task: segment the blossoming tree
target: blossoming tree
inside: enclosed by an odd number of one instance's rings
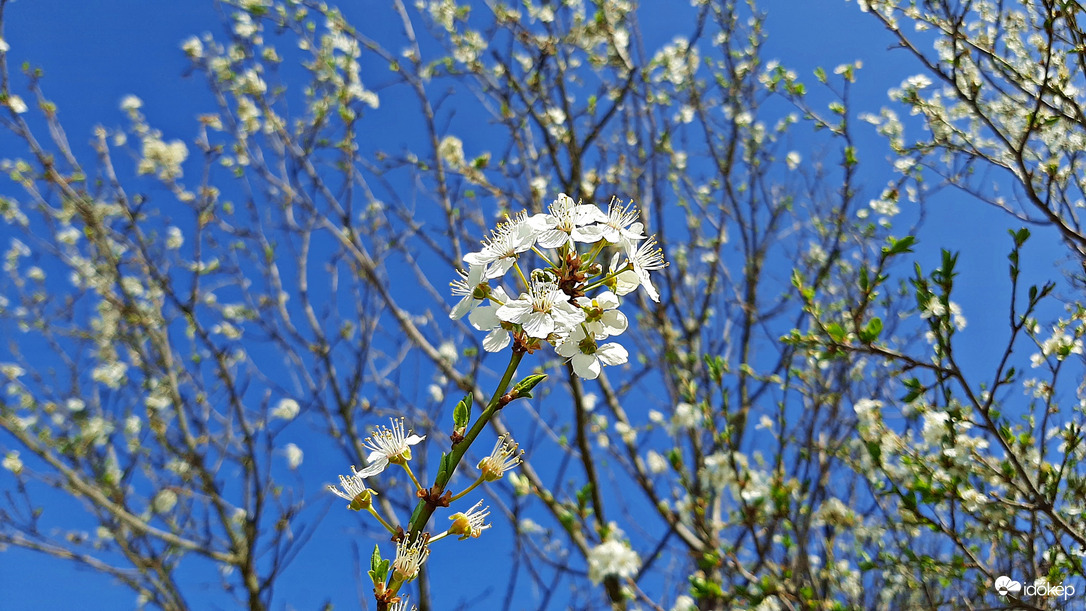
[[[0,543],[86,566],[133,590],[141,606],[169,609],[235,604],[257,609],[293,604],[288,583],[299,574],[333,601],[386,610],[474,608],[666,609],[951,608],[1060,604],[994,585],[1006,575],[1054,585],[1083,576],[1083,474],[1082,247],[1083,36],[1074,2],[860,3],[913,63],[884,109],[856,103],[860,61],[805,77],[766,53],[768,4],[699,0],[682,9],[691,26],[668,42],[650,45],[636,7],[626,2],[392,3],[361,13],[301,0],[223,1],[224,35],[194,35],[180,49],[210,91],[209,107],[193,109],[193,137],[163,133],[137,91],[119,103],[124,126],[94,129],[92,156],[71,145],[45,75],[29,64],[20,75],[8,69],[16,49],[0,34],[0,110],[9,146],[3,158],[0,380]],[[1009,281],[989,302],[1009,313],[1002,337],[969,338],[957,254],[948,250],[927,266],[922,215],[946,186],[1010,212]],[[1044,278],[1026,277],[1033,246],[1042,231],[1065,242],[1070,264]],[[869,131],[885,135],[889,148],[859,144]],[[0,0],[0,27],[23,8]],[[330,529],[344,542],[309,553]],[[983,341],[987,357],[967,361],[968,346]]]

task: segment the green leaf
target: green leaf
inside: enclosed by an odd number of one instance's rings
[[[438,479],[439,481],[448,482],[452,477],[455,466],[452,464],[451,455],[443,452],[440,462]]]
[[[860,339],[866,343],[870,343],[878,339],[880,333],[883,327],[883,324],[880,318],[876,317],[871,319],[860,333]]]
[[[546,378],[547,374],[532,374],[527,376],[514,386],[512,393],[515,398],[532,398],[531,390]]]
[[[846,330],[838,323],[832,323],[826,326],[826,332],[835,342],[843,342],[847,334]]]
[[[371,555],[371,570],[377,570],[382,560],[380,550],[378,545],[375,545],[373,552]]]
[[[454,407],[454,430],[460,431],[466,428],[470,420],[470,410],[472,405],[473,397],[470,392]]]
[[[1017,231],[1011,230],[1009,228],[1008,232],[1013,238],[1016,248],[1021,248],[1031,235],[1027,228],[1023,227]]]
[[[891,236],[887,238],[889,246],[883,248],[882,252],[886,255],[890,256],[913,252],[912,247],[916,241],[914,236],[906,236],[899,240]]]

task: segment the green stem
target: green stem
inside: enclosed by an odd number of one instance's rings
[[[405,470],[414,484],[417,490],[424,490],[423,488],[412,471],[408,463],[406,461],[401,464]]]
[[[368,510],[372,514],[390,533],[395,534],[396,530],[387,522],[381,517],[375,508],[371,505]]]
[[[467,488],[461,492],[453,496],[449,501],[454,501],[460,499],[482,483],[484,479],[481,475],[478,479]]]
[[[462,441],[454,446],[449,457],[451,467],[448,472],[439,473],[429,493],[435,497],[441,495],[464,455],[491,419],[501,406],[501,398],[507,391],[525,353],[514,350],[506,370],[483,413],[479,416],[465,435]],[[420,499],[413,513],[406,536],[408,542],[416,540],[432,516],[435,506],[428,503],[426,499]],[[387,589],[395,593],[402,584],[391,578]]]
[[[522,271],[518,263],[515,261],[513,266],[516,271],[524,284],[526,291],[530,289],[530,284],[525,276]]]

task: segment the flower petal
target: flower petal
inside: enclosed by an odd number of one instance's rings
[[[484,350],[488,352],[498,352],[510,344],[510,336],[509,332],[499,327],[490,332],[484,337],[483,344]]]
[[[461,318],[475,307],[480,301],[474,299],[471,294],[468,294],[460,300],[460,301],[449,314],[451,320],[457,320]]]
[[[597,359],[593,355],[579,354],[570,359],[575,373],[583,379],[595,379],[599,376],[601,368]]]
[[[532,303],[527,299],[518,299],[507,302],[505,305],[499,307],[496,313],[499,319],[507,322],[518,323],[527,318],[534,310]]]
[[[605,364],[610,366],[626,363],[628,359],[628,352],[624,347],[616,343],[608,343],[598,348],[595,356]]]
[[[521,323],[525,331],[529,336],[542,339],[547,337],[554,329],[554,321],[549,314],[542,312],[532,312],[527,317],[525,321]]]

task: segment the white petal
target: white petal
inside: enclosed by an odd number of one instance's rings
[[[644,233],[644,225],[640,222],[635,222],[621,232],[624,239],[632,241],[637,240],[643,240],[647,237]]]
[[[603,330],[609,335],[619,335],[627,329],[628,325],[628,321],[626,317],[622,312],[615,310],[609,310],[603,313],[600,322]]]
[[[461,318],[475,307],[480,301],[474,299],[471,294],[468,294],[460,300],[460,301],[449,314],[451,320],[457,320]]]
[[[603,291],[594,299],[604,310],[611,310],[617,308],[620,304],[620,303],[616,295],[610,291]]]
[[[573,357],[581,352],[578,343],[575,341],[570,341],[568,339],[558,344],[556,351],[561,357],[568,358]]]
[[[600,364],[593,355],[579,354],[574,356],[571,360],[575,373],[583,379],[596,379],[600,373]]]
[[[659,303],[660,297],[658,292],[653,285],[646,271],[642,270],[641,273],[637,274],[641,282],[641,284],[650,298],[655,302]]]
[[[473,288],[482,282],[486,271],[486,265],[471,265],[467,276],[466,283],[469,288]]]
[[[578,225],[585,225],[591,223],[606,223],[609,219],[607,215],[595,205],[586,204],[582,204],[575,207],[575,223]]]
[[[572,237],[576,242],[585,243],[594,243],[599,241],[605,234],[606,227],[595,225],[591,226],[574,228],[572,232]]]
[[[493,330],[484,337],[483,344],[484,350],[488,352],[498,352],[510,344],[510,336],[509,332],[499,327]]]
[[[557,219],[546,213],[539,213],[528,218],[528,225],[534,229],[538,234],[555,228],[557,224]]]
[[[511,258],[497,258],[492,259],[493,263],[488,269],[486,276],[489,280],[503,276],[513,265],[515,260]]]
[[[371,477],[380,473],[388,466],[389,462],[387,457],[380,453],[379,456],[376,460],[372,460],[371,464],[370,464],[361,471],[359,473],[360,476],[366,478]]]
[[[569,329],[584,321],[585,317],[584,311],[564,301],[556,304],[552,307],[551,315],[559,332]]]
[[[519,299],[508,302],[498,308],[497,313],[498,318],[507,322],[519,323],[534,311],[534,309],[530,301],[526,299]]]
[[[624,347],[616,343],[608,343],[598,348],[595,355],[605,364],[610,366],[626,363],[628,359],[628,352]]]
[[[530,337],[539,338],[546,338],[554,329],[554,321],[549,314],[542,312],[533,312],[527,316],[525,321],[521,323],[525,331]]]
[[[540,234],[537,240],[537,244],[541,247],[546,248],[556,248],[571,241],[571,237],[567,234],[558,230],[551,230]]]
[[[426,435],[420,436],[413,434],[409,436],[405,439],[406,445],[410,446],[415,445],[424,440]]]
[[[616,293],[619,295],[626,295],[636,290],[640,286],[641,281],[638,275],[632,270],[627,270],[622,272],[615,278],[616,282]]]
[[[484,251],[479,252],[475,252],[464,255],[463,260],[471,266],[484,266],[495,260],[495,257],[491,254]]]
[[[474,309],[469,316],[470,323],[478,330],[485,331],[493,329],[499,326],[501,322],[496,313],[499,307],[494,305],[490,305]]]

